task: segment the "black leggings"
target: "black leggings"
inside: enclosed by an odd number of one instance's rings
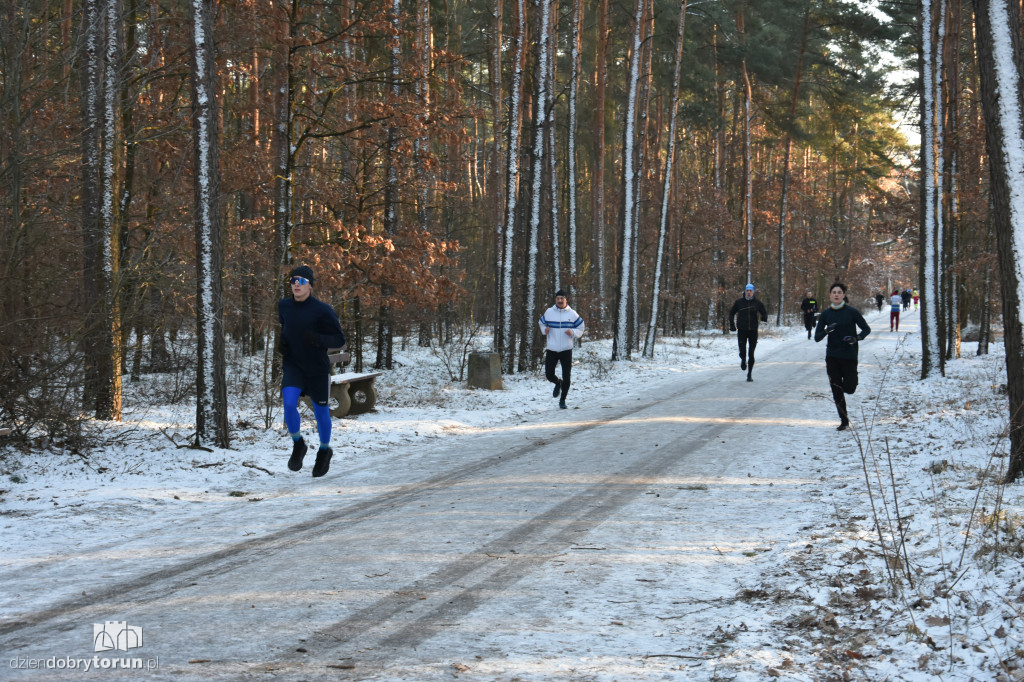
[[[747,329],[739,328],[737,333],[739,354],[741,360],[746,360],[748,367],[752,367],[755,361],[754,354],[758,339],[758,329]]]
[[[561,385],[561,400],[565,399],[570,386],[572,357],[572,349],[564,351],[558,352],[546,350],[545,363],[546,376],[549,382]],[[561,364],[562,378],[560,379],[554,374],[556,364]]]
[[[858,383],[857,364],[857,359],[830,357],[826,356],[826,368],[834,401],[841,421],[845,422],[849,421],[848,416],[845,394],[852,394],[856,391]]]

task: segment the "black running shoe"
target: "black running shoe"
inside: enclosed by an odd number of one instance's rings
[[[559,408],[562,409],[567,409],[567,404],[566,406],[565,400],[560,400],[559,404]]]
[[[836,430],[839,431],[843,431],[848,429],[849,427],[849,421],[845,420],[843,420]]]
[[[746,380],[747,382],[751,382],[753,381],[752,377],[750,373],[748,373]]]
[[[318,449],[315,463],[312,472],[312,477],[320,477],[324,475],[328,472],[333,451],[330,447]]]
[[[747,368],[747,364],[745,359],[741,359],[741,363],[740,364],[741,370],[746,370]]]
[[[293,450],[287,465],[290,470],[295,471],[301,470],[304,457],[308,449],[304,439],[301,438],[293,443]]]
[[[559,397],[561,390],[561,382],[559,382],[555,384],[553,389],[552,396],[556,398]]]

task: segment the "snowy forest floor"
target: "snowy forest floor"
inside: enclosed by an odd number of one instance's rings
[[[794,475],[806,483],[784,518],[751,518],[751,538],[730,548],[716,536],[715,510],[740,503],[705,480],[653,485],[640,502],[661,498],[655,516],[694,515],[704,523],[699,541],[713,566],[705,582],[727,575],[703,597],[673,591],[670,579],[657,594],[639,591],[656,578],[637,577],[636,566],[596,551],[614,543],[643,545],[623,527],[603,530],[579,570],[601,568],[605,587],[593,587],[590,602],[565,608],[562,619],[534,632],[495,634],[488,646],[505,648],[501,658],[452,652],[373,673],[346,665],[279,671],[280,679],[581,679],[1024,680],[1024,502],[1021,484],[999,484],[1007,463],[1005,369],[1001,344],[983,357],[967,342],[961,358],[947,363],[946,376],[921,381],[917,314],[905,313],[901,334],[885,331],[888,313],[865,315],[874,329],[860,356],[860,389],[850,400],[855,430],[839,434],[824,369],[824,346],[807,340],[803,329],[769,327],[762,331],[755,382],[759,402],[771,401],[771,377],[797,352],[819,364],[813,382],[796,394],[781,396],[774,416],[729,465],[737,481],[734,496],[757,493]],[[85,454],[0,449],[0,678],[65,679],[57,670],[18,670],[8,659],[92,654],[88,615],[78,597],[108,579],[156,571],[186,557],[271,531],[328,507],[390,488],[392,471],[416,471],[424,452],[458,448],[489,432],[530,426],[550,417],[554,403],[541,371],[504,377],[505,391],[468,390],[444,369],[451,356],[411,346],[397,353],[398,368],[377,380],[380,394],[376,412],[335,421],[332,471],[322,479],[296,478],[284,466],[289,451],[280,406],[263,407],[258,371],[239,358],[232,369],[232,449],[187,450],[194,411],[188,400],[168,404],[168,396],[183,393],[170,376],[150,375],[126,384],[124,423],[98,425],[109,445]],[[684,338],[659,339],[654,358],[611,363],[609,341],[587,341],[575,353],[569,419],[645,399],[654,390],[718,371],[738,398],[753,389],[736,370],[735,336],[697,331]],[[236,661],[203,670],[205,658],[162,650],[160,670],[143,679],[265,679]],[[76,625],[89,630],[81,647],[71,650],[36,633],[64,604],[82,612]],[[539,591],[558,592],[563,576],[548,562],[530,574]],[[665,550],[663,573],[704,570]],[[631,619],[622,616],[621,600],[648,601]],[[200,516],[209,520],[202,534],[176,532]],[[677,544],[663,533],[642,541],[664,549]],[[590,620],[575,643],[567,633],[580,620]],[[316,439],[311,414],[303,415],[307,440]],[[782,437],[770,424],[793,417]],[[282,505],[302,495],[303,513]],[[112,610],[104,620],[124,619],[124,612]]]

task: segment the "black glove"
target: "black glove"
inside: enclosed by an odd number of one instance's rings
[[[303,335],[304,340],[310,345],[316,348],[319,348],[323,346],[323,343],[319,334],[312,330],[306,330]]]
[[[733,332],[737,331],[737,329],[734,323],[730,323],[730,331]]]
[[[824,331],[826,334],[830,333],[836,329],[838,325],[838,323],[830,323],[824,327]]]
[[[846,336],[842,339],[845,344],[850,345],[856,345],[857,341],[857,338],[853,336]]]
[[[282,335],[279,342],[277,348],[277,352],[283,357],[287,358],[290,354],[290,349],[286,340]]]

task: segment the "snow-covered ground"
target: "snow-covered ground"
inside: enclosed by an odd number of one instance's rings
[[[559,411],[541,374],[504,376],[504,391],[479,391],[451,382],[436,354],[412,347],[398,353],[402,366],[380,378],[377,412],[335,421],[332,471],[320,480],[287,471],[288,444],[280,408],[263,409],[261,393],[253,388],[232,397],[234,438],[231,450],[186,449],[194,406],[153,404],[171,390],[152,375],[127,385],[125,423],[106,426],[112,446],[85,455],[4,451],[0,457],[0,678],[69,679],[82,673],[82,661],[114,655],[157,662],[136,679],[234,679],[272,675],[281,679],[767,679],[1024,680],[1022,485],[1000,486],[1006,459],[1005,367],[1000,345],[981,358],[970,343],[943,376],[921,381],[917,313],[905,313],[901,334],[887,332],[887,312],[866,314],[873,331],[860,352],[860,390],[850,399],[857,429],[840,434],[824,371],[824,346],[807,340],[803,329],[770,327],[762,333],[753,385],[736,368],[735,337],[712,332],[659,340],[654,359],[610,363],[608,342],[588,340],[576,353],[569,411]],[[123,620],[146,631],[143,648],[96,655],[93,623]],[[361,631],[358,648],[345,649],[339,641]],[[594,471],[580,470],[580,456],[593,453]],[[316,437],[311,415],[306,415],[307,441]],[[196,617],[187,636],[179,631],[191,613]],[[259,623],[274,624],[270,640]]]

